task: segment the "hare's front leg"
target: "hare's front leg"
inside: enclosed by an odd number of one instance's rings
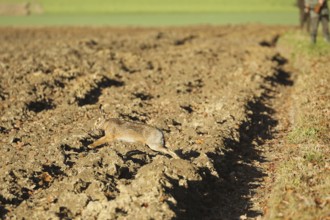
[[[110,138],[106,135],[102,137],[97,140],[88,146],[90,148],[94,148],[103,144],[107,143],[111,141],[111,138]]]

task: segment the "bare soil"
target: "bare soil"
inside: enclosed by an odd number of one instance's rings
[[[275,115],[277,106],[275,100],[279,103],[283,100],[282,92],[293,85],[291,74],[284,66],[287,61],[276,49],[276,43],[281,34],[289,28],[250,25],[246,26],[207,26],[174,28],[0,28],[0,214],[1,218],[34,219],[172,219],[233,219],[256,218],[263,215],[262,192],[255,196],[255,191],[263,185],[268,172],[263,169],[266,159],[262,152],[267,141],[273,140],[281,118]],[[174,159],[156,152],[140,144],[116,142],[91,150],[86,147],[100,136],[102,132],[92,132],[93,124],[101,115],[99,111],[100,103],[109,116],[153,125],[163,130],[168,148],[176,152],[182,159]]]

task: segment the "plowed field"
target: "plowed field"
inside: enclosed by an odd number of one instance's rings
[[[291,75],[282,68],[286,60],[276,49],[276,41],[286,28],[254,25],[241,26],[206,26],[175,28],[0,28],[0,43],[0,213],[3,218],[52,219],[60,218],[103,219],[169,219],[174,218],[201,219],[237,219],[243,216],[256,217],[263,211],[252,209],[251,195],[265,174],[258,166],[264,160],[256,147],[272,137],[272,129],[278,124],[273,115],[275,111],[267,105],[278,86],[292,86]],[[100,105],[109,117],[149,124],[164,131],[167,147],[178,154],[181,159],[174,159],[167,155],[162,155],[139,143],[112,142],[94,149],[88,149],[88,145],[102,135],[102,131],[92,131],[95,121],[101,116]]]

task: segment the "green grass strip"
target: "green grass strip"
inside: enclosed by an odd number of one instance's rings
[[[171,26],[186,25],[209,24],[215,25],[222,24],[244,24],[249,23],[272,24],[279,24],[292,25],[297,24],[298,21],[297,14],[292,12],[276,12],[272,13],[260,12],[256,13],[244,12],[238,13],[159,13],[127,13],[105,14],[48,14],[24,16],[0,16],[0,26],[32,26],[39,25],[37,26],[54,25],[93,25],[100,26],[104,25],[121,26]]]

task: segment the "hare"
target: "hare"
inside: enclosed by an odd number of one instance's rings
[[[95,129],[101,129],[105,131],[105,135],[87,147],[94,148],[100,145],[113,141],[121,141],[133,143],[139,142],[146,144],[150,148],[155,151],[161,152],[169,155],[175,158],[179,158],[176,153],[166,148],[164,138],[163,132],[159,129],[146,124],[130,122],[121,120],[116,118],[111,118],[107,119],[103,118],[95,123]]]

